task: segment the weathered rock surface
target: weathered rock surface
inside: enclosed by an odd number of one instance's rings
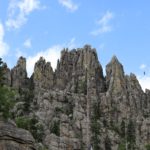
[[[48,89],[52,88],[54,83],[54,75],[53,70],[50,63],[45,61],[44,58],[41,57],[37,63],[35,65],[34,69],[34,73],[33,78],[35,87],[37,88],[41,88]]]
[[[61,53],[61,58],[58,62],[57,68],[55,73],[56,79],[56,87],[60,89],[64,89],[71,90],[71,92],[81,93],[86,92],[86,83],[85,84],[83,83],[87,81],[87,78],[91,79],[89,80],[90,88],[94,90],[92,91],[95,92],[97,91],[95,90],[104,91],[105,87],[103,73],[102,68],[98,60],[97,53],[96,55],[96,50],[91,48],[91,46],[87,45],[85,45],[84,48],[78,49],[77,50],[75,49],[71,51],[69,51],[66,49],[64,49]],[[88,74],[88,78],[87,76]]]
[[[16,66],[11,70],[11,86],[17,89],[22,88],[26,88],[28,85],[28,81],[26,67],[26,59],[22,57],[20,57],[18,61]]]
[[[32,136],[27,130],[21,129],[18,128],[13,125],[14,124],[3,122],[4,121],[0,121],[0,149],[3,150],[35,150],[34,142],[35,142]]]
[[[9,68],[8,69],[7,64],[4,64],[4,84],[9,85],[7,86],[11,86],[11,72]]]
[[[24,94],[20,93],[20,97],[26,97],[22,103],[21,99],[16,105],[15,108],[20,104],[22,109],[24,103],[29,104],[26,112],[20,113],[20,109],[15,109],[16,116],[24,114],[31,116],[35,115],[43,125],[44,129],[44,135],[42,138],[42,144],[47,147],[48,150],[85,150],[92,146],[94,150],[148,150],[147,147],[150,146],[150,90],[143,91],[135,75],[134,74],[126,75],[124,72],[123,66],[119,61],[116,56],[113,56],[111,60],[106,67],[106,76],[103,75],[102,67],[98,60],[96,50],[87,45],[86,44],[83,48],[71,50],[65,49],[61,52],[61,57],[58,61],[57,67],[54,72],[50,63],[45,61],[42,57],[39,60],[35,65],[34,72],[30,79],[27,78],[25,58],[21,57],[18,62],[16,67],[11,70],[11,79],[9,76],[9,69],[8,72],[8,81],[11,81],[11,86],[17,89],[25,89]]]

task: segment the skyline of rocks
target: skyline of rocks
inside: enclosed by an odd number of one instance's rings
[[[128,146],[128,150],[147,150],[146,147],[150,145],[150,90],[143,91],[135,75],[134,74],[126,75],[124,72],[123,66],[119,61],[117,57],[113,56],[109,63],[106,66],[106,76],[104,76],[102,67],[97,56],[96,50],[91,48],[91,46],[87,45],[82,48],[69,51],[65,48],[61,53],[61,57],[57,64],[57,68],[54,72],[50,63],[45,61],[45,59],[41,57],[35,64],[33,75],[29,78],[27,77],[26,64],[25,58],[21,57],[18,61],[16,66],[11,70],[6,67],[5,72],[5,78],[6,76],[5,84],[15,89],[18,93],[18,101],[12,111],[14,115],[14,118],[25,116],[31,118],[34,116],[43,128],[42,145],[47,147],[48,150],[86,150],[91,144],[94,150],[122,150],[121,147]]]

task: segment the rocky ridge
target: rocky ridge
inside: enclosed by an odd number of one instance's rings
[[[106,76],[103,75],[102,67],[98,60],[96,50],[87,45],[82,48],[76,49],[69,51],[68,49],[64,49],[61,53],[61,57],[58,61],[56,70],[54,71],[51,66],[50,62],[46,62],[45,59],[41,57],[35,65],[33,74],[30,79],[27,77],[26,64],[25,58],[21,57],[18,61],[16,66],[11,70],[6,67],[6,71],[5,75],[6,79],[5,83],[18,91],[18,101],[12,111],[14,114],[14,121],[17,117],[21,117],[25,116],[31,118],[35,116],[38,121],[42,126],[43,132],[40,142],[36,140],[36,136],[34,136],[36,143],[40,143],[49,150],[85,150],[92,146],[93,150],[147,150],[150,145],[150,90],[143,91],[135,75],[134,74],[126,75],[122,65],[119,61],[116,56],[113,56],[111,60],[106,67]]]

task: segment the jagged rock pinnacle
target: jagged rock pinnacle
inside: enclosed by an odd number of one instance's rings
[[[46,62],[44,58],[42,57],[40,57],[40,58],[36,63],[34,68],[33,81],[35,85],[35,87],[40,88],[44,88],[49,89],[53,86],[53,82],[55,81],[53,81],[54,75],[53,70],[51,66],[51,63],[50,62]]]
[[[124,74],[124,70],[122,65],[119,61],[116,56],[113,56],[110,62],[110,63],[107,64],[106,69],[106,80],[107,88],[111,91],[112,89],[115,93],[113,94],[116,94],[120,92],[123,92],[126,85],[125,80]]]
[[[19,67],[23,69],[24,70],[26,70],[26,58],[25,58],[21,56],[18,61],[17,63],[17,67]]]
[[[93,50],[90,45],[85,45],[83,48],[71,50],[72,51],[64,50],[61,53],[61,58],[57,66],[58,66],[55,73],[56,79],[56,83],[57,87],[64,89],[66,86],[72,90],[75,89],[81,85],[78,85],[77,81],[82,80],[81,82],[83,82],[85,80],[86,76],[86,69],[88,73],[88,76],[95,79],[95,81],[93,81],[93,84],[96,84],[100,86],[100,90],[104,89],[103,74],[102,68],[98,60],[97,54],[94,48]],[[92,83],[91,84],[91,86],[94,86]]]
[[[21,57],[18,61],[16,66],[12,69],[10,78],[13,88],[20,89],[25,91],[17,93],[19,98],[13,109],[13,116],[15,121],[20,117],[26,117],[34,120],[32,125],[35,129],[31,130],[37,141],[43,144],[43,149],[45,148],[59,150],[71,150],[75,149],[81,150],[81,149],[85,150],[92,145],[94,149],[101,149],[105,150],[108,149],[115,150],[120,148],[126,144],[130,145],[129,149],[134,149],[145,150],[145,147],[150,144],[150,91],[148,90],[144,93],[135,75],[133,74],[125,76],[123,67],[115,55],[111,60],[106,67],[106,77],[103,76],[103,72],[101,64],[99,63],[96,51],[90,45],[86,45],[82,48],[72,50],[64,49],[61,53],[61,57],[58,61],[56,70],[54,72],[50,64],[42,57],[36,62],[33,75],[30,79],[27,78],[26,71],[26,63],[25,58]],[[21,134],[16,131],[15,130],[15,134]],[[31,82],[31,86],[26,86]],[[12,137],[8,139],[12,142]],[[4,142],[8,140],[5,137]],[[36,143],[36,145],[42,146],[40,143],[40,145]],[[41,136],[39,141],[39,135]]]
[[[16,66],[11,70],[11,75],[12,79],[11,83],[13,87],[17,88],[24,87],[28,86],[27,79],[26,63],[26,59],[24,57],[20,57],[18,61]]]
[[[114,55],[111,60],[111,63],[119,63],[119,61],[116,55]]]

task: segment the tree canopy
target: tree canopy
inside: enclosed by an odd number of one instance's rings
[[[3,83],[4,79],[4,64],[1,58],[0,59],[0,116],[4,118],[4,119],[8,119],[11,115],[10,110],[13,106],[14,102],[14,93],[11,89],[11,88],[6,86],[6,85],[3,84],[4,82]]]

